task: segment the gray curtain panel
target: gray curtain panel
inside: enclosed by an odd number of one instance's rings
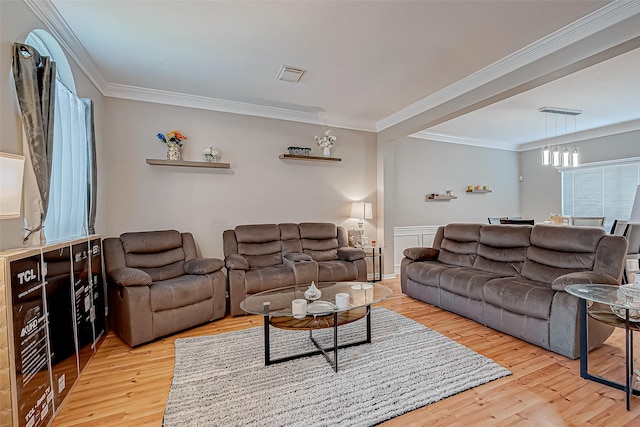
[[[85,115],[87,134],[87,138],[89,153],[89,164],[90,172],[89,172],[87,189],[88,193],[87,203],[88,215],[88,234],[95,234],[96,203],[97,189],[97,173],[96,150],[95,132],[94,125],[94,104],[92,100],[83,98],[82,100],[85,105]]]
[[[22,117],[23,126],[28,143],[32,163],[42,204],[42,212],[40,216],[40,224],[36,227],[28,230],[24,239],[25,243],[31,234],[42,229],[47,213],[51,172],[54,116],[55,78],[55,63],[48,57],[40,55],[34,47],[20,43],[13,43],[13,71],[16,89]]]

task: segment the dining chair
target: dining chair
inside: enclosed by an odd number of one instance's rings
[[[488,220],[489,224],[500,224],[500,220],[518,220],[522,218],[521,216],[513,216],[511,217],[489,217]]]
[[[532,219],[512,219],[506,218],[508,219],[501,218],[500,220],[500,224],[512,224],[529,225],[534,225],[534,220]]]
[[[580,217],[573,216],[571,219],[571,225],[576,226],[588,226],[603,227],[604,225],[605,217]]]
[[[623,220],[619,220],[615,219],[613,223],[610,233],[612,235],[616,235],[623,236],[627,225],[629,221]]]

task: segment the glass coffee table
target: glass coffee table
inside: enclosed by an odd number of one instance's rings
[[[594,284],[576,284],[565,287],[566,292],[581,299],[580,310],[580,377],[624,391],[626,395],[626,408],[630,411],[630,395],[640,396],[640,391],[633,387],[633,331],[640,331],[640,323],[637,316],[638,306],[621,298],[618,292],[621,287],[616,285]],[[596,375],[590,374],[588,368],[588,338],[587,321],[588,317],[612,326],[625,329],[625,370],[626,384],[621,384]],[[611,309],[606,309],[591,307],[592,302],[608,305]],[[619,315],[614,314],[613,310],[617,311]]]
[[[320,298],[316,300],[307,300],[307,309],[305,313],[294,315],[292,308],[293,301],[305,299],[305,293],[309,288],[310,284],[304,284],[280,288],[262,292],[249,296],[241,302],[240,306],[246,313],[261,315],[264,319],[264,350],[265,366],[305,357],[322,354],[337,373],[338,369],[338,349],[350,347],[371,342],[371,305],[385,300],[391,296],[392,292],[388,287],[375,283],[345,282],[328,282],[315,285],[321,292]],[[286,330],[309,330],[309,338],[316,348],[315,351],[292,355],[276,359],[272,359],[270,355],[270,343],[269,330],[270,326]],[[338,327],[352,322],[366,317],[366,340],[342,344],[338,344]],[[329,348],[324,348],[313,338],[313,330],[333,328],[333,346]],[[336,297],[339,292],[349,294],[349,308],[339,308],[335,305]],[[329,354],[333,351],[333,359]]]

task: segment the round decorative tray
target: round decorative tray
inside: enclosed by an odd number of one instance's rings
[[[337,307],[333,303],[326,301],[315,301],[307,306],[307,314],[324,314],[331,313],[335,311]]]

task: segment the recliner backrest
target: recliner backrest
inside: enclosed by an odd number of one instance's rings
[[[280,227],[276,224],[256,224],[252,225],[240,225],[235,228],[235,238],[237,245],[237,252],[248,260],[250,268],[255,269],[278,265],[282,265],[282,248]],[[225,242],[225,250],[227,247],[227,242]],[[223,238],[227,238],[226,234]]]
[[[601,239],[605,235],[605,231],[599,228],[567,227],[538,224],[531,230],[531,243],[527,251],[527,258],[524,263],[521,275],[526,278],[550,284],[559,276],[567,273],[593,270],[597,249]]]
[[[316,261],[326,261],[338,259],[337,254],[337,250],[340,245],[338,237],[338,226],[332,223],[300,223],[299,228],[301,240],[302,252],[310,256]],[[348,246],[345,235],[342,239],[343,241],[342,246]]]
[[[443,238],[440,244],[440,251],[438,256],[438,260],[446,264],[468,267],[472,267],[476,259],[482,224],[461,224],[453,223],[444,227]]]
[[[506,227],[498,225],[486,225],[481,228],[477,256],[473,265],[473,268],[496,274],[508,276],[516,276],[520,275],[526,256],[527,250],[530,244],[530,236],[532,227],[528,225]]]
[[[183,245],[183,239],[181,233],[175,230],[166,230],[162,231],[137,232],[123,233],[120,237],[126,266],[139,269],[149,274],[153,281],[167,280],[184,275],[184,262],[187,257]]]

